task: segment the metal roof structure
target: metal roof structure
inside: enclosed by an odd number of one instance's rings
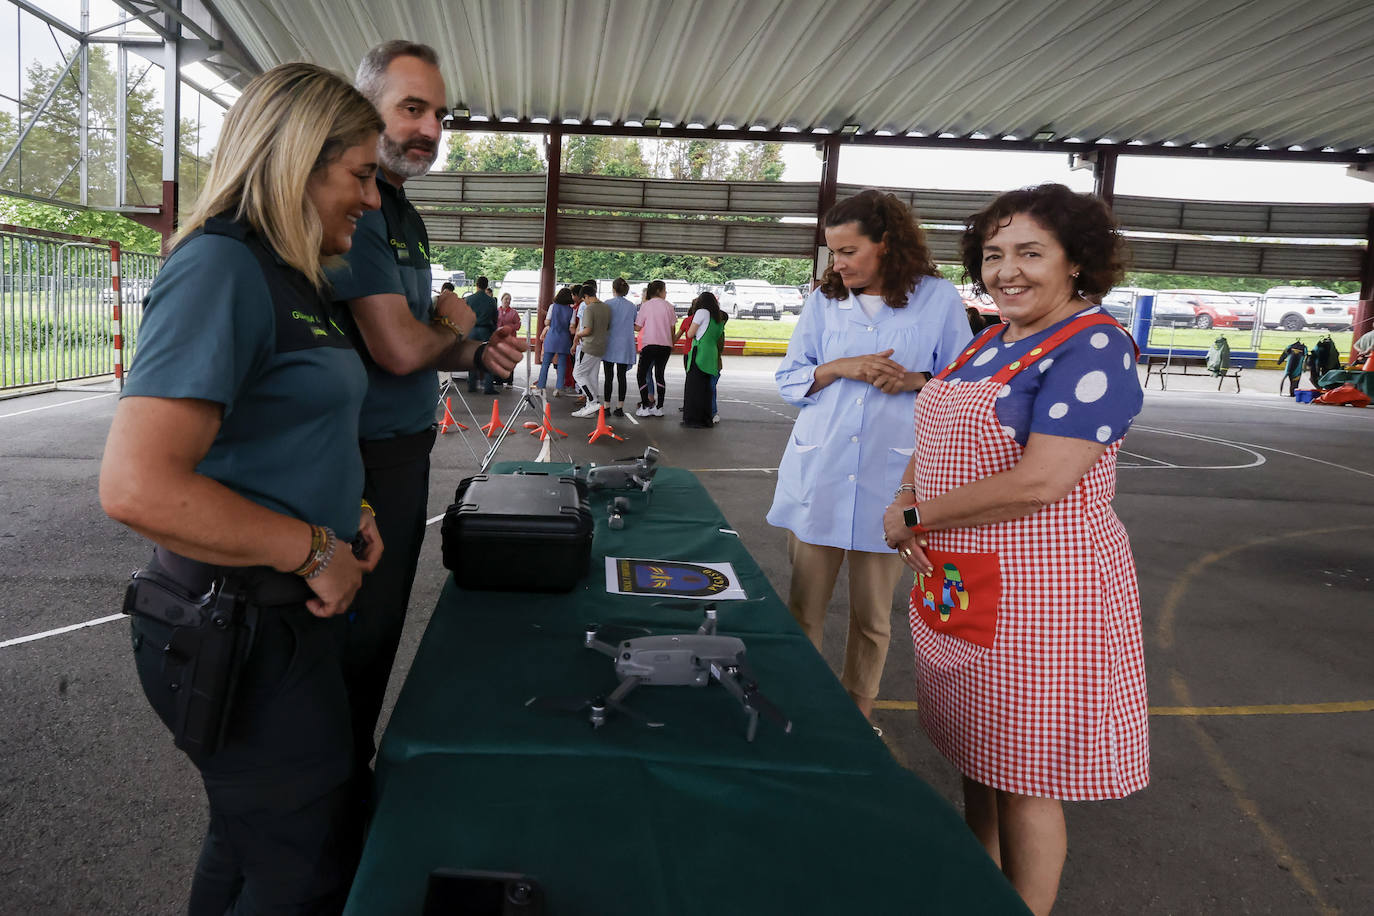
[[[795,257],[810,250],[820,185],[816,182],[699,181],[563,175],[559,184],[556,247]],[[1363,204],[1291,204],[1178,200],[1118,195],[1113,210],[1129,238],[1134,270],[1233,276],[1298,276],[1316,279],[1348,279],[1360,277],[1366,246],[1339,242],[1363,237],[1369,228],[1370,206]],[[434,172],[406,183],[407,196],[423,214],[432,243],[539,247],[544,241],[547,175],[536,174]],[[992,200],[994,192],[887,188],[914,210],[926,229],[932,254],[943,263],[958,263],[962,221]],[[837,184],[838,201],[861,191],[862,185]],[[1313,239],[1331,239],[1331,244],[1311,244]],[[1269,241],[1236,240],[1237,235]]]
[[[639,128],[649,118],[678,129],[694,126],[770,132],[844,132],[862,139],[986,141],[992,147],[1011,143],[1132,145],[1132,150],[1252,150],[1364,157],[1374,138],[1374,5],[1366,0],[999,0],[698,0],[318,0],[288,4],[270,0],[205,0],[258,67],[304,58],[350,74],[368,46],[397,36],[426,41],[438,49],[452,104],[491,121]]]

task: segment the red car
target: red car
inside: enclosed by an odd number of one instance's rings
[[[1182,289],[1180,290],[1161,290],[1156,300],[1156,310],[1166,297],[1171,302],[1185,305],[1193,311],[1193,326],[1201,329],[1224,328],[1250,329],[1254,327],[1256,312],[1254,306],[1225,293],[1211,290]]]

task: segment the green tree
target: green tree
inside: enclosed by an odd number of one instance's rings
[[[147,62],[131,55],[127,86],[119,87],[108,47],[90,44],[87,51],[89,72],[87,168],[88,204],[95,206],[115,206],[119,168],[125,169],[127,204],[157,207],[162,202],[160,134],[163,114],[154,89],[161,79]],[[0,177],[0,194],[6,189],[80,204],[79,64],[62,80],[45,112],[33,122],[23,144]],[[158,251],[158,236],[123,217],[107,212],[80,212],[6,197],[0,204],[10,220],[37,228],[114,238],[136,250]],[[184,208],[196,198],[208,167],[208,159],[196,157],[189,143],[195,124],[182,120],[180,197]],[[31,62],[27,69],[21,108],[26,119],[31,118],[61,72],[61,66]],[[0,160],[9,153],[22,131],[21,123],[10,112],[0,113]],[[117,162],[117,93],[126,93],[126,157]]]
[[[781,181],[784,170],[780,143],[757,143],[736,149],[734,161],[726,177],[731,180],[768,181]]]
[[[450,138],[445,161],[445,171],[523,173],[542,172],[544,167],[543,161],[536,146],[520,134],[494,134],[475,139],[468,134],[455,133]]]
[[[603,175],[622,177],[649,177],[651,172],[638,139],[575,135],[564,138],[560,168],[569,173]]]
[[[12,197],[0,196],[0,221],[35,228],[118,241],[125,250],[160,254],[161,238],[158,233],[114,212],[71,209]]]

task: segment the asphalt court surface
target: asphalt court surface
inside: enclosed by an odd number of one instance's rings
[[[1163,393],[1152,389],[1121,453],[1116,507],[1131,535],[1140,576],[1151,708],[1152,785],[1127,800],[1068,805],[1069,849],[1058,913],[1358,913],[1371,911],[1370,826],[1374,812],[1374,411],[1301,406],[1277,396],[1277,373],[1247,372],[1241,394],[1180,382]],[[205,822],[203,794],[193,769],[175,750],[138,689],[123,620],[42,635],[113,615],[128,572],[144,562],[147,544],[102,515],[96,493],[99,458],[116,400],[109,393],[87,389],[0,400],[0,880],[0,913],[180,913]],[[680,363],[670,368],[669,417],[618,422],[628,441],[583,445],[592,421],[568,418],[574,402],[554,400],[554,421],[573,436],[554,447],[553,458],[604,461],[658,445],[666,463],[695,469],[781,595],[788,591],[785,534],[765,523],[779,457],[797,410],[779,400],[771,378],[777,359],[730,358],[719,388],[723,421],[714,431],[684,430],[674,422],[682,380]],[[957,805],[958,775],[929,745],[915,720],[912,656],[902,599],[893,606],[893,639],[877,716],[893,755]],[[444,579],[437,530],[430,531],[396,670],[406,670]],[[439,515],[487,442],[449,434],[435,446],[430,515]],[[842,658],[846,600],[843,575],[832,604],[824,654],[836,671]],[[538,444],[516,431],[498,457],[534,459]],[[490,418],[490,397],[470,399],[475,424],[455,396],[454,411],[473,428]],[[498,399],[504,419],[517,401],[509,392]],[[896,874],[860,880],[908,880]]]

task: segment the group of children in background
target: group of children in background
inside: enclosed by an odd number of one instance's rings
[[[624,417],[629,365],[638,357],[637,380],[639,399],[634,415],[663,417],[666,391],[665,369],[676,342],[685,338],[684,367],[686,371],[682,425],[692,428],[710,428],[720,420],[715,392],[723,359],[724,327],[727,318],[712,292],[700,294],[675,330],[675,308],[667,299],[664,281],[654,280],[644,289],[639,307],[627,298],[629,284],[618,277],[612,283],[614,296],[604,302],[598,299],[595,280],[559,290],[549,308],[545,326],[539,335],[544,351],[536,386],[548,398],[557,398],[566,390],[586,400],[572,416],[594,418],[604,406],[609,416]],[[555,371],[552,387],[548,376],[551,366]],[[615,408],[610,408],[613,393],[618,395]]]

